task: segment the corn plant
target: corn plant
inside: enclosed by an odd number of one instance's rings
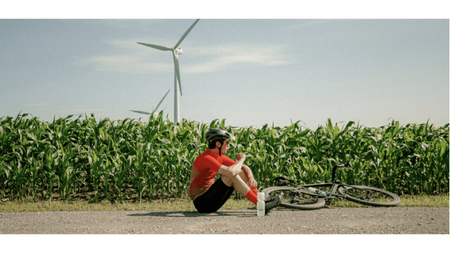
[[[179,123],[174,124],[160,114],[151,114],[147,121],[128,119],[113,121],[108,119],[96,120],[94,115],[54,119],[50,123],[25,114],[0,118],[0,194],[1,198],[45,200],[59,199],[68,200],[81,196],[97,203],[104,199],[121,202],[132,199],[137,201],[185,197],[191,167],[196,157],[206,150],[205,134],[210,127],[224,127],[236,137],[227,154],[234,159],[236,153],[242,152],[247,154],[246,164],[251,168],[261,188],[272,186],[274,177],[284,176],[301,183],[325,182],[331,179],[331,167],[339,162],[349,164],[348,169],[338,171],[338,176],[350,184],[363,184],[388,190],[400,194],[425,194],[434,195],[448,192],[449,158],[449,125],[436,127],[428,123],[400,125],[398,121],[392,121],[389,125],[376,128],[369,128],[358,125],[351,121],[340,127],[330,121],[314,130],[302,126],[300,121],[282,128],[267,124],[259,128],[251,127],[243,128],[227,126],[225,120],[214,120],[209,123],[183,120]]]

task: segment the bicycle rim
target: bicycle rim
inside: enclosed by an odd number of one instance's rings
[[[345,185],[338,188],[338,192],[343,195],[344,195],[346,199],[357,203],[374,206],[397,206],[400,202],[400,198],[396,194],[380,189],[374,187]]]
[[[294,187],[289,187],[280,186],[276,187],[272,187],[268,188],[262,190],[267,198],[283,193],[283,199],[280,205],[287,208],[292,208],[304,210],[310,210],[319,209],[323,207],[326,203],[324,199],[313,196],[306,194]]]

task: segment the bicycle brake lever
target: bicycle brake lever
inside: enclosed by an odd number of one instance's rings
[[[289,184],[286,180],[276,180],[275,183],[276,186],[285,186]]]
[[[284,186],[288,184],[289,183],[288,180],[283,177],[278,177],[274,179],[274,182],[276,186]]]
[[[287,179],[283,177],[278,177],[274,179],[274,182],[276,186],[285,186],[293,183],[295,181],[288,179]]]
[[[274,182],[276,186],[281,186],[286,185],[285,180],[286,180],[285,178],[281,176],[282,177],[276,177],[274,180]]]

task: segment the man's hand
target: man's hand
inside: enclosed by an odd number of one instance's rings
[[[238,153],[237,156],[237,160],[239,161],[243,160],[244,162],[246,158],[246,155],[242,153]]]
[[[247,185],[252,189],[256,189],[258,185],[257,184],[257,183],[253,177],[252,177],[248,179]]]

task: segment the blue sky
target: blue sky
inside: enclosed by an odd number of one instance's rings
[[[180,117],[206,123],[216,118],[226,119],[227,125],[260,127],[265,124],[284,126],[300,120],[306,127],[313,128],[325,124],[328,118],[337,123],[353,121],[368,127],[379,127],[397,119],[401,124],[430,122],[438,126],[449,123],[449,22],[447,17],[430,19],[426,16],[398,18],[386,17],[366,19],[362,16],[301,18],[292,16],[269,18],[217,17],[198,15],[201,19],[181,44],[184,53],[179,57],[183,95],[180,99]],[[20,112],[28,113],[47,121],[72,114],[94,114],[97,119],[108,117],[113,120],[128,118],[141,118],[145,121],[148,116],[134,113],[128,110],[151,111],[170,88],[171,92],[159,107],[173,121],[173,60],[170,52],[159,51],[136,43],[142,42],[172,47],[196,19],[189,17],[178,18],[166,13],[154,18],[138,15],[144,19],[110,15],[97,20],[94,15],[86,17],[42,15],[36,20],[34,15],[19,15],[12,20],[8,15],[0,15],[0,117],[15,116]]]

